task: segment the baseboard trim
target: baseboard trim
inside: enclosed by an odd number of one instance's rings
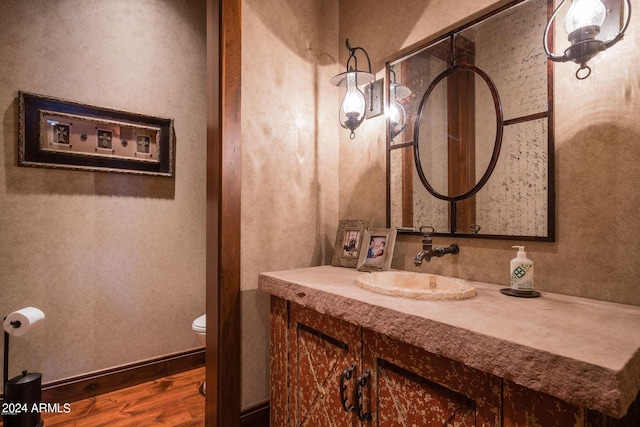
[[[246,408],[241,411],[240,424],[241,427],[269,427],[270,419],[270,404],[269,400],[268,400]]]
[[[50,403],[73,402],[139,384],[159,378],[197,368],[205,365],[205,350],[201,348],[173,354],[132,364],[86,374],[43,384],[41,401]],[[240,415],[240,427],[269,427],[270,413],[270,402],[267,400],[243,409]]]
[[[159,378],[204,366],[205,362],[205,348],[201,348],[172,354],[131,364],[43,384],[42,389],[42,402],[71,402],[87,398],[136,385]]]

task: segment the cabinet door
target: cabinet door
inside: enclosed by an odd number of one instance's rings
[[[370,426],[388,427],[403,426],[439,427],[446,426],[500,426],[501,386],[500,378],[475,370],[455,361],[434,355],[423,350],[376,333],[364,329],[363,333],[364,349],[363,365],[371,370],[369,386],[365,388],[364,393],[372,415]]]
[[[355,365],[350,379],[342,380],[345,387],[343,394],[347,399],[345,407],[353,403],[353,391],[355,378],[358,374],[362,350],[361,328],[343,321],[327,316],[291,303],[290,318],[289,339],[291,343],[290,362],[290,418],[294,426],[328,427],[351,426],[359,426],[359,421],[354,411],[345,412],[340,394],[341,376],[344,370]]]
[[[504,380],[503,394],[504,408],[504,427],[513,427],[534,425],[539,425],[547,427],[579,427],[585,425],[583,409],[546,394],[528,389],[506,380]]]

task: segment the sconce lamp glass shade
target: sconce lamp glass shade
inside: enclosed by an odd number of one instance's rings
[[[564,20],[564,27],[566,32],[570,37],[576,30],[585,29],[592,27],[598,32],[604,22],[606,14],[606,9],[603,3],[599,0],[573,0]]]
[[[411,93],[410,89],[405,86],[394,82],[390,84],[390,101],[389,110],[387,114],[389,122],[390,138],[392,139],[403,131],[407,123],[407,116],[406,111],[402,104],[399,101],[409,96]]]
[[[399,101],[406,98],[411,95],[411,91],[408,87],[396,82],[396,74],[392,65],[389,70],[389,77],[391,81],[389,87],[389,109],[387,113],[389,124],[390,138],[392,140],[403,131],[407,123],[407,116],[406,111],[402,104]]]
[[[568,35],[568,39],[571,44],[560,57],[549,51],[548,42],[548,35],[555,17],[567,0],[563,0],[553,13],[545,29],[544,38],[544,48],[548,58],[556,62],[573,61],[581,66],[576,73],[577,79],[585,79],[591,74],[591,68],[586,64],[590,59],[613,45],[622,39],[630,21],[631,7],[630,0],[625,0],[626,20],[620,31],[610,40],[604,41],[596,38],[606,18],[607,10],[601,0],[573,0],[564,20],[564,28]]]
[[[358,87],[357,82],[357,72],[346,72],[346,92],[341,104],[340,113],[340,123],[343,128],[347,128],[353,132],[362,122],[364,120],[366,105],[364,94]]]
[[[365,115],[367,103],[363,91],[358,87],[370,83],[374,80],[374,76],[371,72],[371,67],[369,57],[365,50],[359,47],[352,48],[347,38],[346,45],[350,52],[349,58],[347,62],[347,71],[334,76],[329,82],[333,85],[346,88],[346,92],[341,104],[339,112],[339,120],[342,127],[351,131],[350,138],[354,139],[355,135],[355,131],[365,119]],[[355,55],[356,50],[361,50],[365,55],[369,66],[368,71],[359,70],[357,66],[357,59]],[[349,63],[354,60],[355,69]]]

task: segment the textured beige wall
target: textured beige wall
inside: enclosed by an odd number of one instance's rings
[[[306,0],[293,2],[253,0],[244,0],[242,4],[242,197],[241,238],[243,337],[243,407],[268,399],[269,394],[268,373],[268,297],[256,290],[258,274],[262,272],[319,265],[329,262],[338,222],[338,138],[335,118],[339,91],[327,82],[337,71],[338,2]]]
[[[556,224],[557,238],[555,243],[525,243],[528,255],[536,264],[536,286],[539,290],[640,305],[640,294],[637,290],[637,278],[640,274],[640,123],[637,119],[640,108],[640,71],[635,63],[640,47],[640,15],[636,13],[622,42],[592,60],[593,75],[581,82],[574,78],[575,64],[555,64],[555,88]],[[352,44],[365,47],[372,59],[374,69],[381,78],[385,62],[399,50],[452,27],[480,10],[495,7],[496,1],[458,1],[453,8],[448,1],[409,1],[401,8],[392,7],[387,0],[353,0],[340,3],[340,39],[349,38]],[[385,225],[385,166],[384,119],[375,118],[365,122],[354,141],[349,141],[346,131],[340,131],[340,218],[373,218],[377,226]],[[435,239],[436,244],[447,244],[457,241],[461,248],[459,256],[435,260],[421,267],[420,271],[440,273],[507,285],[509,275],[509,260],[514,257],[513,240]],[[414,269],[412,260],[421,245],[418,237],[400,237],[396,246],[392,268]],[[346,61],[346,49],[340,47],[341,62]],[[387,29],[381,37],[380,27]]]
[[[205,142],[206,138],[205,59],[205,1],[119,0],[100,1],[70,0],[4,0],[0,4],[0,107],[3,115],[0,124],[0,236],[0,316],[31,304],[43,310],[47,317],[41,328],[11,341],[10,377],[25,369],[42,372],[45,382],[198,347],[190,323],[205,311]],[[174,118],[177,141],[176,179],[17,167],[17,105],[15,101],[18,89],[138,113]]]

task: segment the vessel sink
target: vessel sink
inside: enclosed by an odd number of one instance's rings
[[[461,279],[432,274],[403,271],[385,271],[383,272],[361,273],[356,277],[356,284],[364,289],[382,294],[422,300],[457,300],[470,298],[476,295],[476,290],[468,281]]]

